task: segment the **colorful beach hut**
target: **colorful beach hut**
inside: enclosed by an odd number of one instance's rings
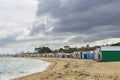
[[[80,51],[79,56],[79,58],[82,59],[82,53]]]
[[[105,47],[101,47],[101,57],[102,55],[101,59],[103,62],[114,61],[120,61],[120,46],[107,46]]]
[[[66,58],[66,54],[62,54],[62,58]]]
[[[85,53],[84,55],[84,59],[88,59],[88,55],[89,57],[88,53]]]
[[[88,59],[94,59],[94,53],[88,53]]]
[[[70,54],[66,54],[66,58],[70,58]]]

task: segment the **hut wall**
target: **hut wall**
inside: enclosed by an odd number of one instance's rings
[[[102,60],[103,62],[114,61],[120,61],[120,51],[102,51]]]

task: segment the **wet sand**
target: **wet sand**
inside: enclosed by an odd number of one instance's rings
[[[76,59],[62,59],[50,58],[52,59],[48,58],[36,58],[34,59],[38,59],[46,61],[51,62],[51,64],[49,68],[43,72],[38,73],[34,74],[33,74],[19,78],[13,79],[16,80],[120,80],[120,62],[97,62],[92,60]]]

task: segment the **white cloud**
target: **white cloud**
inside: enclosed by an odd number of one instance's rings
[[[35,19],[35,14],[36,10],[37,6],[36,8],[37,1],[33,0],[0,0],[0,28],[6,28],[5,30],[10,28],[15,29],[13,28],[18,28],[22,30],[22,28],[24,28],[31,27],[32,25],[32,23]]]
[[[22,39],[28,37],[29,31],[28,29],[32,27],[34,20],[35,22],[35,17],[37,6],[37,1],[35,0],[0,0],[0,36],[1,34],[0,39],[5,38],[16,35],[15,37],[16,41],[20,39]],[[5,42],[8,44],[6,44],[2,47],[10,45],[11,43],[9,43]],[[12,42],[12,45],[13,44],[17,43],[16,42]],[[14,46],[14,47],[18,47],[16,46],[18,45]],[[23,45],[19,46],[19,47],[23,47],[21,46]],[[13,46],[8,46],[11,47]]]

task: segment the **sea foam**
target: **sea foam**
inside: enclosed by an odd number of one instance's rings
[[[0,80],[8,80],[18,77],[20,77],[35,73],[44,71],[50,64],[51,63],[39,60],[31,59],[17,58],[0,58]]]

